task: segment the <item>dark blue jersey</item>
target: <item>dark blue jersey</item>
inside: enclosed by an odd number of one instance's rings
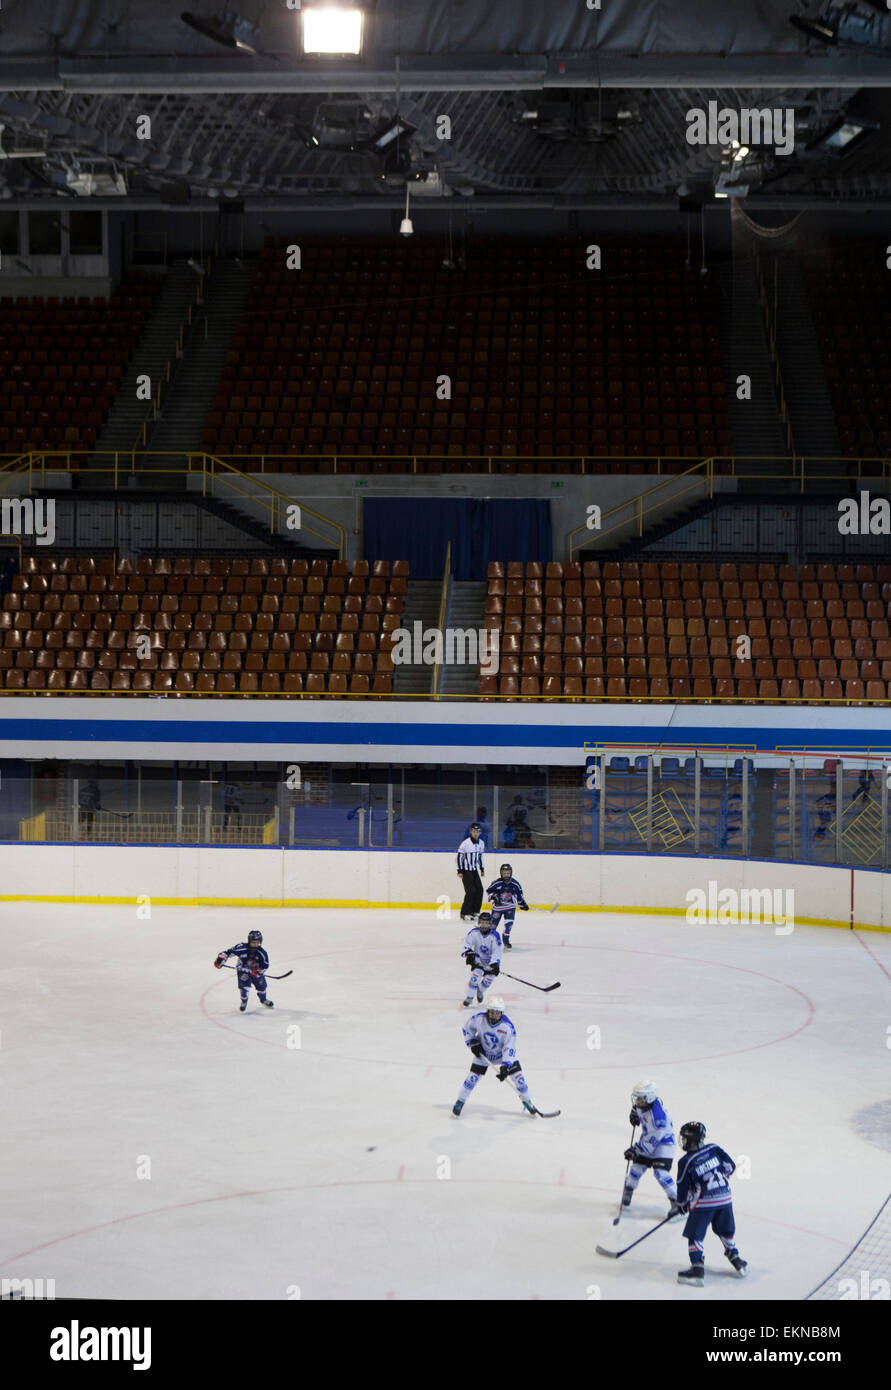
[[[233,947],[220,953],[225,960],[232,956],[238,957],[238,970],[250,970],[254,965],[258,966],[261,973],[265,973],[269,965],[269,955],[263,947],[250,946],[244,942],[240,942]]]
[[[486,895],[493,904],[497,906],[524,905],[525,901],[521,885],[513,878],[505,882],[500,876],[490,884],[486,890]]]
[[[681,1204],[689,1203],[691,1209],[703,1209],[729,1205],[733,1199],[728,1178],[735,1172],[735,1164],[728,1154],[716,1144],[707,1143],[701,1149],[683,1156],[679,1161],[677,1182],[678,1200]]]

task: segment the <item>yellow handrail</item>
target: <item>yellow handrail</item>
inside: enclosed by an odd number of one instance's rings
[[[643,517],[655,508],[651,505],[644,507],[644,498],[649,503],[654,496],[665,488],[704,469],[704,477],[699,480],[705,483],[707,496],[712,496],[714,487],[714,458],[697,461],[682,473],[670,475],[662,482],[618,504],[601,515],[601,526],[594,532],[589,530],[587,524],[576,527],[566,535],[567,559],[571,561],[575,550],[580,547],[572,539],[580,532],[585,532],[592,538],[595,534],[600,541],[609,533],[628,523],[631,519],[620,521],[604,530],[602,524],[605,519],[636,505],[637,515],[638,535],[643,535]],[[672,500],[687,493],[695,484],[679,489],[672,494]]]
[[[251,496],[249,489],[241,487],[226,474],[234,474],[236,479],[254,484],[262,489],[274,500],[269,502],[270,520],[270,532],[277,533],[281,520],[282,507],[299,506],[300,512],[301,530],[307,530],[324,541],[325,537],[313,528],[303,525],[303,514],[307,513],[323,524],[332,527],[338,534],[338,554],[340,559],[346,559],[346,531],[343,526],[301,502],[273,487],[253,473],[247,474],[243,473],[225,460],[213,455],[201,454],[203,482],[203,491],[206,496],[208,476],[212,481],[217,477],[242,495]]]
[[[346,530],[342,525],[295,498],[280,491],[255,474],[245,474],[226,461],[200,452],[176,451],[148,451],[148,457],[184,460],[178,467],[141,469],[137,465],[138,451],[81,451],[47,450],[13,456],[5,464],[0,453],[0,493],[8,479],[28,475],[28,487],[33,487],[35,471],[45,476],[45,470],[74,472],[81,458],[91,459],[91,466],[83,471],[85,475],[97,479],[109,473],[117,487],[121,457],[129,460],[129,476],[157,479],[170,475],[181,478],[195,476],[199,470],[192,465],[199,463],[202,476],[202,495],[213,494],[213,486],[217,481],[262,507],[268,513],[270,534],[278,534],[288,507],[297,506],[300,510],[301,528],[329,545],[331,538],[315,528],[304,524],[304,513],[335,532],[339,559],[346,559]],[[94,466],[94,460],[106,457],[114,461],[107,467]]]
[[[48,697],[72,699],[127,696],[151,700],[154,709],[159,698],[175,700],[194,698],[204,699],[301,700],[434,700],[498,703],[582,703],[594,706],[603,704],[628,706],[637,705],[786,705],[798,707],[821,706],[890,708],[891,701],[838,698],[805,699],[801,696],[713,696],[697,699],[690,695],[686,696],[572,695],[517,695],[416,692],[398,692],[346,695],[341,692],[243,692],[239,691],[115,690],[84,689],[80,690],[46,690],[3,688],[1,698],[22,697]]]
[[[451,541],[447,545],[438,620],[438,629],[441,639],[440,656],[444,646],[444,631],[451,566]],[[438,700],[440,696],[439,691],[439,684],[441,668],[441,663],[439,659],[435,664],[432,687],[433,698]]]

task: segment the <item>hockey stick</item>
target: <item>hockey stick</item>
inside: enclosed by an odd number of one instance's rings
[[[562,1111],[558,1110],[552,1112],[541,1112],[536,1106],[532,1106],[534,1113],[541,1118],[552,1118],[560,1115]]]
[[[527,981],[523,980],[508,973],[500,970],[499,974],[535,989],[541,992],[550,992],[560,987],[560,981],[546,987],[539,986]]]
[[[632,1243],[618,1251],[610,1251],[605,1249],[598,1244],[595,1248],[597,1253],[604,1257],[617,1259],[626,1253],[635,1246],[650,1236],[656,1231],[673,1219],[673,1215],[669,1215]]]
[[[624,1195],[625,1186],[626,1186],[632,1160],[630,1157],[627,1162],[625,1175],[623,1183],[623,1192],[620,1201],[619,1212],[613,1222],[614,1226],[618,1225],[623,1211]],[[634,1136],[634,1126],[632,1126],[631,1142],[630,1147],[633,1148]]]
[[[280,980],[286,978],[292,974],[294,970],[290,970],[282,975],[277,976],[273,975],[267,975],[267,979]],[[221,968],[227,968],[237,970],[238,967],[229,965],[224,962]]]

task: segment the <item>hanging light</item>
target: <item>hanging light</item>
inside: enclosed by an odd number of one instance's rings
[[[406,197],[405,214],[400,225],[400,234],[403,236],[411,236],[413,233],[413,224],[409,214],[409,205],[410,193],[409,186],[406,184]]]

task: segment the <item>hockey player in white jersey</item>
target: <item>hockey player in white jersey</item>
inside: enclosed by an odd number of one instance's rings
[[[509,1080],[519,1097],[525,1110],[534,1116],[537,1112],[529,1097],[528,1086],[516,1055],[516,1029],[504,1012],[504,1001],[499,997],[491,997],[485,1010],[472,1015],[463,1026],[464,1039],[474,1058],[459,1097],[453,1107],[453,1114],[460,1116],[462,1110],[481,1077],[485,1075],[490,1064],[499,1067],[496,1076],[499,1081]]]
[[[484,908],[479,914],[478,922],[468,932],[465,938],[463,949],[464,960],[471,969],[466,996],[463,1001],[463,1007],[469,1007],[476,996],[477,1003],[482,1003],[486,992],[490,987],[494,977],[500,973],[500,963],[502,956],[502,941],[498,932],[492,927],[492,912]]]
[[[675,1183],[671,1175],[675,1146],[675,1138],[672,1119],[663,1106],[654,1081],[648,1080],[634,1086],[631,1097],[630,1123],[634,1127],[641,1126],[641,1134],[625,1152],[624,1157],[632,1162],[623,1191],[622,1206],[628,1207],[641,1177],[649,1167],[670,1203],[669,1215],[680,1214]]]

